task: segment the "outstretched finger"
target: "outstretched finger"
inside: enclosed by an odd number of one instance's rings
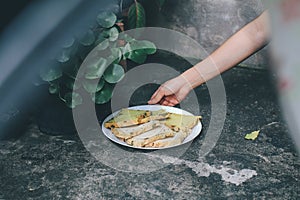
[[[157,88],[159,89],[153,94],[151,98],[148,102],[148,104],[155,104],[161,101],[162,99],[165,95],[165,94],[164,90],[160,87],[161,88]]]
[[[160,101],[160,104],[165,106],[169,106],[170,104],[170,102],[164,99]]]
[[[180,102],[176,97],[175,95],[169,95],[171,96],[166,96],[164,99],[170,103],[168,104],[172,104],[172,106],[173,106],[179,103]]]
[[[175,103],[175,104],[170,101],[166,98],[166,97],[162,99],[162,100],[158,103],[165,106],[174,106],[178,103]]]

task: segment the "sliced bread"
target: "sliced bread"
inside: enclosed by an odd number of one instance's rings
[[[148,144],[155,141],[166,138],[175,136],[175,132],[168,127],[164,125],[162,125],[153,129],[142,134],[127,140],[126,139],[126,143],[135,147],[143,147]]]
[[[150,117],[151,112],[147,110],[140,110],[126,109],[122,109],[117,115],[110,120],[105,123],[104,126],[107,128],[111,128],[124,127],[141,124],[148,122],[149,121],[150,121],[149,115]]]
[[[185,129],[192,129],[198,123],[201,118],[201,116],[184,115],[173,113],[171,113],[168,118],[162,121],[163,125],[164,124],[173,130],[176,131],[182,130],[185,131]]]
[[[120,139],[125,140],[129,139],[136,136],[153,129],[161,124],[157,121],[151,121],[140,125],[138,125],[133,126],[118,128],[112,128],[111,130],[114,135]]]
[[[146,144],[145,147],[160,148],[164,147],[168,147],[178,145],[182,143],[187,136],[191,133],[191,129],[187,129],[189,130],[183,131],[181,130],[175,133],[174,137],[164,138],[166,139],[157,140],[153,142]]]

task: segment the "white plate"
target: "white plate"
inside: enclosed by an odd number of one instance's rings
[[[201,125],[200,119],[197,125],[193,128],[191,133],[181,144],[172,146],[159,148],[147,147],[134,147],[129,145],[123,141],[118,139],[110,130],[104,127],[105,122],[106,122],[116,116],[119,111],[117,111],[106,117],[102,124],[102,130],[105,136],[110,139],[110,140],[119,144],[125,146],[137,149],[147,149],[151,150],[160,149],[164,149],[173,147],[181,145],[189,142],[196,138],[200,133],[202,128],[202,123]],[[162,109],[166,110],[168,112],[180,114],[189,115],[193,115],[191,113],[181,109],[173,107],[157,105],[141,105],[139,106],[130,107],[127,109],[140,110],[148,110],[153,111],[157,110]]]

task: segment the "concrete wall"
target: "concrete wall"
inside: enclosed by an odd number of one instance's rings
[[[148,19],[149,26],[158,26],[172,29],[186,34],[200,43],[207,53],[210,53],[223,43],[230,36],[237,31],[244,25],[252,20],[262,13],[264,7],[260,0],[167,0],[163,8],[159,14],[149,14]],[[266,47],[243,62],[244,65],[257,68],[262,68],[267,65],[268,61],[267,54],[267,47]],[[193,51],[186,46],[184,51]],[[202,53],[202,59],[204,57]]]

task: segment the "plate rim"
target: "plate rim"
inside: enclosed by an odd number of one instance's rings
[[[115,116],[119,112],[125,108],[121,108],[107,116],[103,121],[101,126],[102,132],[109,140],[120,145],[131,148],[135,149],[144,150],[158,150],[172,148],[180,146],[193,141],[195,138],[199,136],[202,130],[202,124],[200,119],[196,126],[192,129],[192,132],[195,131],[198,133],[191,134],[180,144],[175,145],[166,147],[135,147],[127,144],[116,137],[114,135],[110,130],[104,127],[104,123],[106,122]],[[185,114],[195,116],[190,112],[187,111],[180,108],[168,106],[158,105],[150,105],[144,104],[146,105],[139,105],[128,107],[126,108],[129,109],[143,109],[143,107],[148,107],[147,109],[150,110],[149,107],[153,109],[152,110],[164,109],[169,112],[171,112],[167,110],[174,110],[178,112],[183,112],[183,114]],[[192,135],[193,135],[191,138],[188,137]],[[106,133],[110,131],[110,134]],[[197,128],[199,129],[198,132],[197,129]]]

